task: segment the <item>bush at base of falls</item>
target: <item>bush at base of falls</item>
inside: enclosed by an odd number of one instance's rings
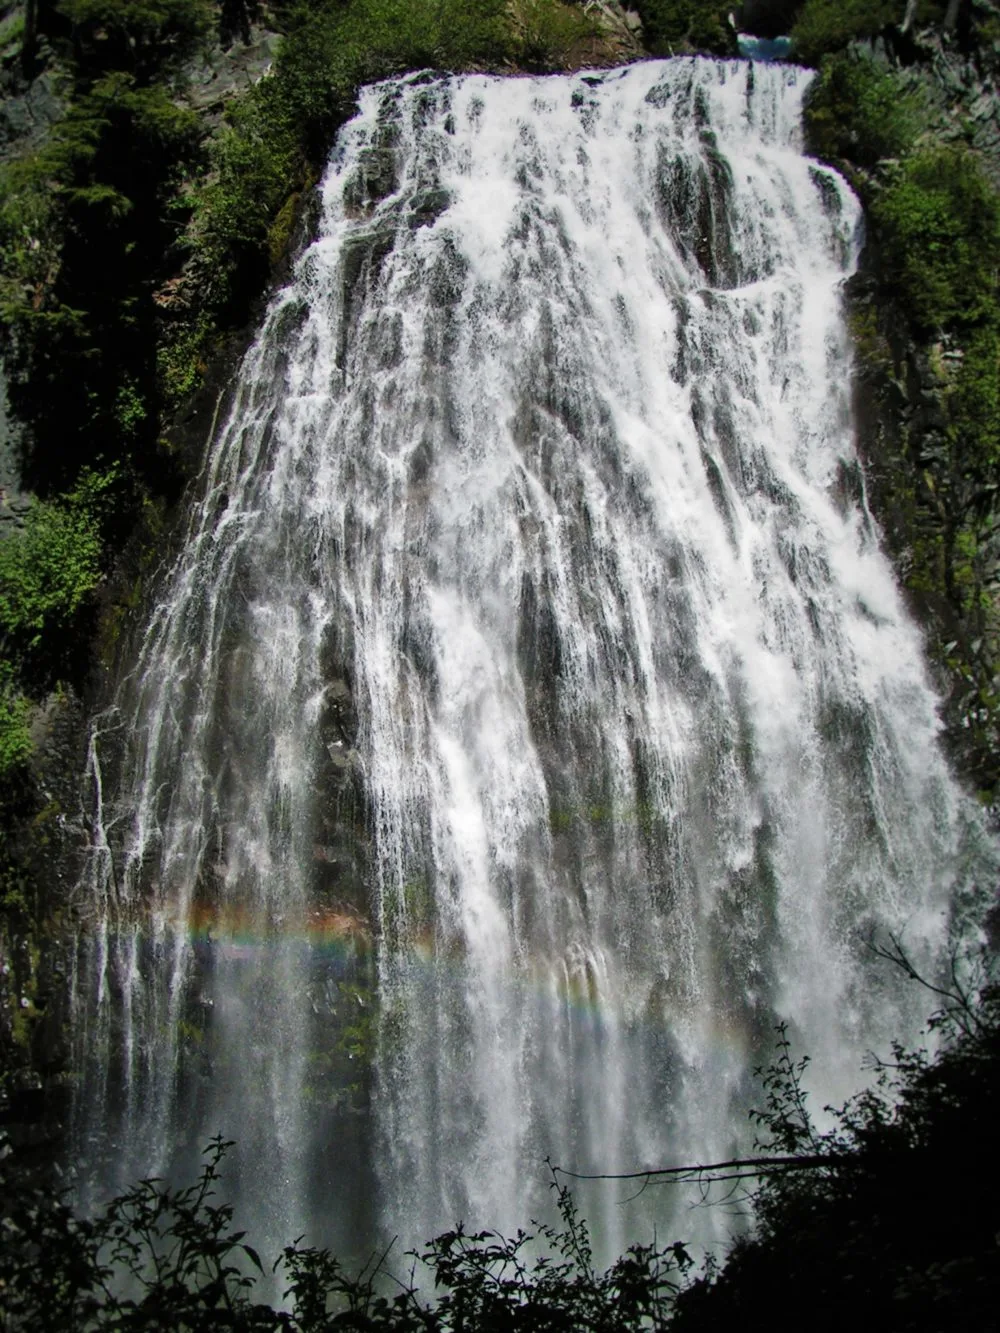
[[[768,1125],[780,1131],[775,1147],[789,1149],[790,1140],[780,1133],[791,1129],[794,1151],[832,1153],[836,1166],[767,1179],[755,1198],[756,1234],[737,1241],[718,1275],[696,1282],[681,1296],[672,1328],[678,1333],[742,1326],[839,1331],[851,1326],[918,1333],[957,1333],[994,1326],[1000,1283],[997,1254],[1000,1214],[995,1138],[1000,1116],[1000,990],[988,984],[975,1007],[951,1012],[961,1027],[935,1059],[896,1047],[875,1088],[848,1103],[832,1132],[817,1136],[795,1105],[794,1077],[781,1088]]]
[[[411,1278],[393,1281],[390,1271],[411,1272],[409,1262],[374,1262],[353,1277],[327,1252],[289,1245],[272,1269],[287,1306],[280,1312],[254,1295],[270,1266],[248,1245],[230,1207],[215,1199],[226,1143],[215,1141],[200,1181],[180,1191],[146,1180],[113,1201],[96,1218],[79,1221],[51,1189],[0,1147],[0,1327],[7,1333],[40,1328],[150,1331],[219,1329],[311,1333],[338,1328],[406,1333],[532,1333],[536,1330],[623,1333],[653,1328],[683,1333],[741,1327],[835,1332],[854,1323],[892,1333],[935,1333],[992,1327],[1000,1291],[997,1238],[1000,1221],[995,1135],[1000,1118],[1000,990],[982,971],[945,994],[946,1008],[932,1021],[947,1035],[936,1057],[896,1048],[874,1088],[849,1102],[826,1134],[813,1127],[801,1079],[805,1061],[796,1061],[782,1033],[775,1061],[763,1075],[764,1108],[756,1114],[763,1160],[775,1162],[754,1194],[755,1232],[736,1241],[725,1262],[692,1279],[685,1246],[636,1246],[602,1274],[593,1264],[588,1231],[565,1189],[556,1191],[561,1225],[533,1229],[551,1257],[541,1260],[524,1232],[512,1238],[455,1229],[430,1242],[420,1257],[433,1284],[424,1295]],[[733,1171],[723,1173],[714,1195],[724,1205],[731,1197]]]
[[[131,1330],[135,1333],[199,1333],[222,1329],[253,1333],[316,1333],[333,1328],[433,1333],[481,1330],[601,1330],[617,1333],[667,1325],[671,1306],[691,1262],[684,1246],[634,1246],[604,1273],[593,1265],[588,1231],[565,1188],[556,1192],[561,1224],[507,1239],[493,1233],[469,1234],[459,1227],[434,1239],[418,1259],[432,1276],[434,1296],[426,1299],[413,1283],[413,1265],[408,1279],[393,1279],[385,1254],[352,1277],[329,1252],[291,1244],[269,1270],[235,1225],[232,1207],[214,1201],[226,1144],[218,1139],[206,1150],[209,1160],[196,1184],[175,1191],[157,1180],[145,1180],[111,1202],[93,1219],[80,1219],[45,1186],[0,1150],[3,1246],[0,1250],[0,1328],[6,1333],[40,1329]],[[255,1299],[254,1287],[269,1272],[274,1274],[288,1309],[279,1310]],[[539,1257],[533,1241],[545,1247],[549,1257]]]

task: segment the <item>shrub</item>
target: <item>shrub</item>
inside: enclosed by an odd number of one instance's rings
[[[561,68],[566,62],[573,48],[586,39],[595,35],[597,29],[594,20],[580,8],[554,0],[514,0],[511,9],[513,34],[512,51],[519,65],[531,70],[549,70]]]
[[[62,0],[57,9],[71,24],[76,75],[83,79],[113,71],[128,73],[142,85],[177,71],[207,39],[213,23],[213,9],[207,0]]]
[[[28,728],[29,702],[19,691],[11,664],[0,660],[0,785],[30,757],[32,747]]]
[[[0,1284],[11,1329],[44,1327],[147,1331],[228,1329],[274,1333],[321,1333],[332,1328],[408,1333],[445,1333],[471,1329],[546,1330],[598,1329],[613,1333],[663,1326],[682,1277],[691,1264],[683,1245],[634,1247],[602,1274],[593,1264],[588,1230],[564,1188],[556,1191],[561,1227],[540,1227],[538,1234],[551,1257],[532,1255],[533,1236],[520,1231],[512,1240],[492,1233],[469,1234],[460,1227],[433,1240],[421,1258],[433,1274],[438,1300],[426,1302],[411,1283],[395,1283],[392,1299],[381,1293],[389,1285],[382,1257],[353,1278],[329,1252],[290,1245],[273,1267],[284,1271],[286,1311],[253,1300],[257,1276],[265,1273],[260,1257],[233,1225],[233,1207],[214,1202],[222,1159],[228,1144],[217,1138],[206,1150],[208,1160],[196,1184],[175,1190],[156,1180],[145,1180],[114,1200],[92,1221],[77,1221],[66,1204],[0,1153],[0,1192],[5,1243],[0,1252]]]
[[[41,152],[7,170],[8,191],[0,208],[0,247],[7,276],[0,285],[0,329],[13,406],[32,431],[33,449],[27,468],[27,482],[45,494],[72,485],[81,467],[102,455],[132,457],[141,472],[147,456],[142,446],[155,438],[155,402],[149,400],[154,383],[156,308],[151,297],[158,276],[176,260],[187,213],[182,192],[187,173],[200,156],[199,127],[194,114],[174,105],[165,87],[140,88],[131,74],[113,73],[103,77],[76,100]]]
[[[711,0],[637,0],[636,7],[642,19],[646,46],[653,54],[664,55],[694,50],[723,55],[736,55],[735,35],[728,22],[728,15],[733,5],[716,3]]]
[[[879,65],[869,56],[855,52],[845,52],[825,60],[807,95],[804,116],[810,151],[827,160],[845,160],[865,168],[873,168],[880,160],[900,156],[911,150],[920,130],[924,105],[921,96],[908,88],[899,76]]]
[[[806,0],[791,31],[793,52],[796,59],[808,64],[818,63],[821,55],[842,49],[852,41],[875,36],[887,25],[903,18],[904,0]]]
[[[920,151],[899,166],[873,204],[872,214],[882,240],[885,264],[898,288],[900,301],[918,327],[928,330],[973,324],[993,318],[1000,256],[1000,200],[975,156],[963,147],[948,145]]]
[[[38,308],[55,279],[60,266],[61,227],[52,187],[41,162],[34,157],[7,163],[0,170],[0,321],[11,324],[24,309]]]
[[[86,473],[75,490],[58,502],[36,502],[28,512],[23,527],[0,542],[0,649],[8,660],[22,665],[35,659],[45,639],[65,635],[71,628],[100,578],[102,512],[116,475],[112,472],[102,475]]]

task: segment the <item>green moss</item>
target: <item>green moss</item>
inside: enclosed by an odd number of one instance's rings
[[[410,878],[405,882],[402,892],[404,909],[408,920],[412,922],[425,923],[431,920],[433,916],[434,902],[427,876],[421,875]]]
[[[282,206],[268,230],[267,238],[268,254],[271,264],[275,266],[287,251],[296,219],[301,196],[301,192],[293,192]]]
[[[877,375],[887,375],[892,373],[893,367],[892,355],[888,340],[880,329],[878,313],[874,306],[869,305],[851,310],[848,319],[848,324],[859,367],[864,374]]]
[[[966,476],[978,476],[985,482],[991,481],[1000,459],[1000,320],[995,318],[966,331],[957,372],[945,391],[945,404],[949,420],[949,438],[953,448],[954,461]]]
[[[182,1045],[198,1047],[203,1044],[205,1035],[202,1028],[189,1020],[181,1019],[177,1025],[177,1041]]]

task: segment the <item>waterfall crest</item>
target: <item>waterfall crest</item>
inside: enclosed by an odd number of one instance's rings
[[[457,1221],[513,1229],[543,1207],[545,1155],[582,1171],[723,1158],[745,1144],[753,1074],[780,1019],[815,1060],[821,1105],[856,1085],[861,1053],[914,1026],[913,1000],[864,960],[868,933],[891,927],[928,959],[941,947],[971,818],[939,752],[936,704],[911,625],[866,509],[849,413],[850,358],[840,296],[859,249],[860,208],[840,177],[802,156],[799,129],[805,70],[678,59],[556,79],[416,75],[369,88],[339,140],[322,187],[322,224],[247,355],[228,421],[209,451],[200,500],[131,672],[94,734],[95,836],[87,891],[97,918],[77,963],[78,1151],[94,1164],[113,1156],[124,1178],[176,1168],[216,1130],[240,1141],[231,1167],[243,1205],[273,1248],[325,1216],[338,1244],[386,1227],[416,1242]],[[649,1219],[593,1197],[603,1244],[614,1250]]]

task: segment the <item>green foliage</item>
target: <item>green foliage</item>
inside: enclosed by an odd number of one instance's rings
[[[103,455],[131,458],[142,473],[156,429],[155,406],[146,399],[155,382],[156,308],[152,299],[155,281],[175,257],[187,215],[182,192],[187,173],[200,154],[198,118],[174,104],[164,87],[141,88],[131,74],[115,73],[102,77],[76,101],[39,154],[9,170],[0,215],[0,246],[7,261],[0,289],[0,328],[14,408],[31,429],[35,445],[27,476],[43,492],[71,485],[80,469]]]
[[[635,1247],[603,1273],[594,1268],[588,1231],[566,1189],[555,1192],[561,1225],[506,1239],[487,1232],[471,1235],[460,1227],[433,1240],[419,1258],[433,1274],[438,1300],[427,1304],[411,1283],[397,1283],[394,1296],[381,1294],[388,1284],[383,1255],[354,1278],[326,1251],[289,1245],[273,1268],[283,1273],[287,1311],[253,1301],[255,1283],[265,1272],[261,1258],[233,1225],[233,1208],[215,1201],[220,1165],[229,1144],[218,1138],[206,1148],[207,1162],[197,1183],[176,1191],[155,1180],[145,1180],[115,1199],[92,1221],[78,1221],[61,1198],[36,1183],[15,1161],[0,1159],[5,1244],[0,1253],[0,1282],[8,1328],[85,1328],[91,1330],[284,1330],[288,1333],[319,1333],[332,1327],[441,1333],[471,1329],[554,1330],[599,1329],[610,1333],[663,1325],[690,1260],[683,1246]],[[550,1253],[539,1258],[537,1241]]]
[[[196,261],[209,307],[217,313],[245,291],[256,291],[267,272],[267,244],[270,225],[285,202],[299,188],[308,168],[302,141],[302,126],[296,115],[295,102],[276,77],[263,81],[229,108],[227,128],[213,146],[213,175],[196,197]]]
[[[895,1047],[890,1061],[877,1065],[877,1084],[835,1113],[832,1129],[819,1133],[808,1114],[802,1080],[803,1065],[793,1061],[784,1034],[771,1072],[769,1105],[757,1117],[768,1151],[807,1151],[819,1161],[815,1169],[768,1174],[754,1195],[755,1233],[737,1243],[720,1274],[696,1281],[680,1298],[672,1329],[680,1333],[742,1325],[838,1331],[859,1318],[865,1327],[926,1333],[988,1325],[1000,1282],[994,1254],[998,1216],[993,1168],[986,1167],[1000,1104],[1000,993],[979,961],[972,959],[973,985],[962,961],[951,981],[927,980],[945,1002],[931,1023],[945,1036],[937,1058]],[[896,944],[876,951],[918,976]]]
[[[34,158],[10,163],[0,167],[0,319],[9,324],[25,309],[37,309],[57,277],[61,259],[61,228],[53,191],[42,164]]]
[[[179,322],[166,328],[161,335],[157,348],[157,386],[161,402],[168,411],[179,407],[201,384],[205,368],[205,360],[211,340],[211,327],[205,315],[191,322]]]
[[[728,15],[733,6],[708,0],[638,0],[635,6],[642,19],[646,46],[655,55],[679,54],[688,51],[699,51],[722,55],[736,54],[735,35],[728,22]]]
[[[513,0],[510,11],[512,32],[511,53],[519,65],[530,70],[547,71],[564,67],[572,51],[598,31],[595,19],[578,7],[555,0]]]
[[[5,52],[21,44],[25,28],[24,13],[20,9],[6,14],[0,20],[0,53]]]
[[[919,151],[900,165],[873,204],[872,214],[883,241],[885,261],[899,288],[899,297],[916,324],[925,330],[971,324],[994,317],[1000,246],[1000,200],[975,155],[960,146],[946,145]]]
[[[28,760],[32,751],[32,746],[28,728],[30,702],[20,693],[12,665],[0,659],[0,785],[4,782]]]
[[[444,1292],[432,1311],[436,1326],[443,1330],[489,1329],[562,1330],[589,1329],[613,1332],[665,1326],[679,1287],[678,1279],[690,1269],[692,1259],[680,1242],[663,1249],[654,1246],[634,1246],[602,1274],[594,1268],[588,1228],[578,1214],[569,1191],[560,1187],[556,1192],[562,1227],[539,1226],[534,1236],[521,1232],[511,1240],[487,1232],[466,1235],[461,1228],[436,1238],[422,1258],[434,1271],[436,1288]],[[539,1242],[544,1256],[530,1259],[533,1244]]]
[[[85,80],[111,72],[129,73],[141,87],[173,73],[205,43],[212,26],[214,9],[206,0],[63,0],[56,8],[70,23],[77,76]]]
[[[898,74],[878,64],[869,56],[852,51],[843,53],[823,61],[820,73],[809,90],[804,115],[810,151],[827,160],[843,159],[866,168],[873,168],[880,160],[901,156],[911,149],[920,131],[924,107],[922,98],[906,86]]]
[[[817,64],[823,55],[841,50],[851,42],[874,37],[889,25],[902,23],[906,12],[906,0],[805,0],[791,32],[795,58],[807,64]],[[918,25],[943,17],[944,6],[927,0],[918,5],[916,21]]]
[[[360,85],[411,69],[464,67],[495,64],[515,53],[515,44],[508,22],[504,0],[351,0],[296,10],[272,74],[234,102],[227,111],[228,128],[213,148],[213,175],[197,197],[197,263],[206,278],[215,307],[224,311],[235,300],[234,319],[242,315],[241,296],[256,292],[292,227],[291,202],[310,177],[312,163],[323,160],[336,129],[352,114]],[[551,32],[563,32],[570,21],[575,32],[586,21],[574,11],[568,19],[552,0],[529,0],[534,13],[552,9]]]
[[[113,472],[100,475],[88,472],[73,491],[58,502],[36,502],[28,512],[23,527],[0,542],[0,651],[7,660],[23,667],[36,662],[44,643],[68,634],[100,578],[102,512],[116,479]]]

